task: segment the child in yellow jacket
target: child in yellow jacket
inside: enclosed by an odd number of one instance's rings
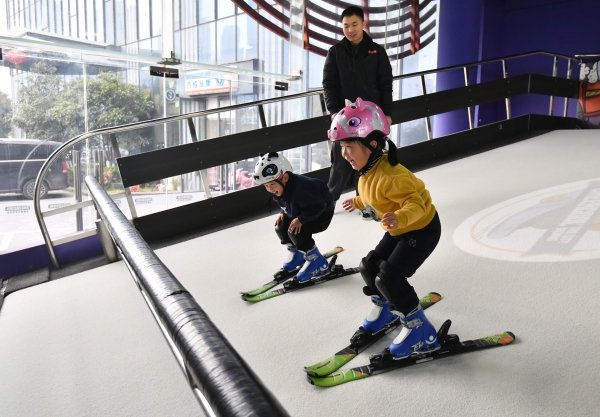
[[[435,328],[427,319],[419,303],[419,298],[408,280],[433,251],[440,239],[441,225],[437,212],[430,195],[423,182],[409,170],[397,162],[397,148],[387,137],[390,131],[389,123],[383,112],[376,104],[358,98],[355,103],[350,103],[336,115],[328,132],[329,140],[340,141],[342,155],[360,175],[358,185],[358,196],[342,201],[342,207],[349,212],[359,209],[368,212],[374,220],[379,221],[385,233],[377,246],[362,259],[359,268],[366,285],[363,290],[372,300],[374,307],[352,338],[353,341],[386,330],[392,322],[400,320],[403,328],[389,347],[390,353],[397,359],[433,351],[440,347]],[[383,152],[387,141],[388,153]]]

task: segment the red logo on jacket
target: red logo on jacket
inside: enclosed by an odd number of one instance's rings
[[[368,50],[368,53],[371,54],[377,54],[377,50],[375,49],[371,50]]]

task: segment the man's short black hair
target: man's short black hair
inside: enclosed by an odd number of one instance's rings
[[[362,9],[358,6],[351,6],[347,8],[342,12],[340,20],[343,20],[344,17],[348,17],[355,16],[359,17],[360,19],[364,21],[364,13]]]

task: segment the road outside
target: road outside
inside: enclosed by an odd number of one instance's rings
[[[0,255],[21,250],[30,247],[45,244],[36,219],[32,201],[15,194],[0,195]],[[175,207],[199,201],[204,199],[204,193],[199,192],[191,193],[182,193],[165,192],[161,193],[134,193],[132,197],[135,205],[138,217]],[[76,211],[70,211],[65,213],[46,217],[47,228],[53,241],[72,235],[77,233]],[[75,202],[71,193],[63,191],[49,193],[47,198],[41,200],[41,208],[43,212],[71,205]],[[91,206],[82,209],[83,230],[95,230],[96,210]],[[122,198],[115,201],[128,218],[131,217],[126,200]],[[213,197],[219,193],[213,193]]]

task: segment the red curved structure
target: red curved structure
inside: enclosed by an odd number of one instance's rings
[[[435,39],[435,20],[436,4],[431,4],[431,0],[404,0],[386,7],[364,7],[365,19],[370,36],[385,46],[390,60],[398,60],[417,52]],[[305,49],[322,56],[326,56],[327,50],[341,39],[342,31],[338,13],[327,9],[313,2],[306,0],[302,41]],[[290,2],[286,0],[275,0],[274,4],[265,0],[255,0],[256,8],[250,5],[244,0],[231,0],[260,25],[286,40],[290,40]],[[353,4],[338,0],[328,0],[329,5],[341,8],[345,8]],[[385,19],[371,19],[371,16],[385,14]]]

